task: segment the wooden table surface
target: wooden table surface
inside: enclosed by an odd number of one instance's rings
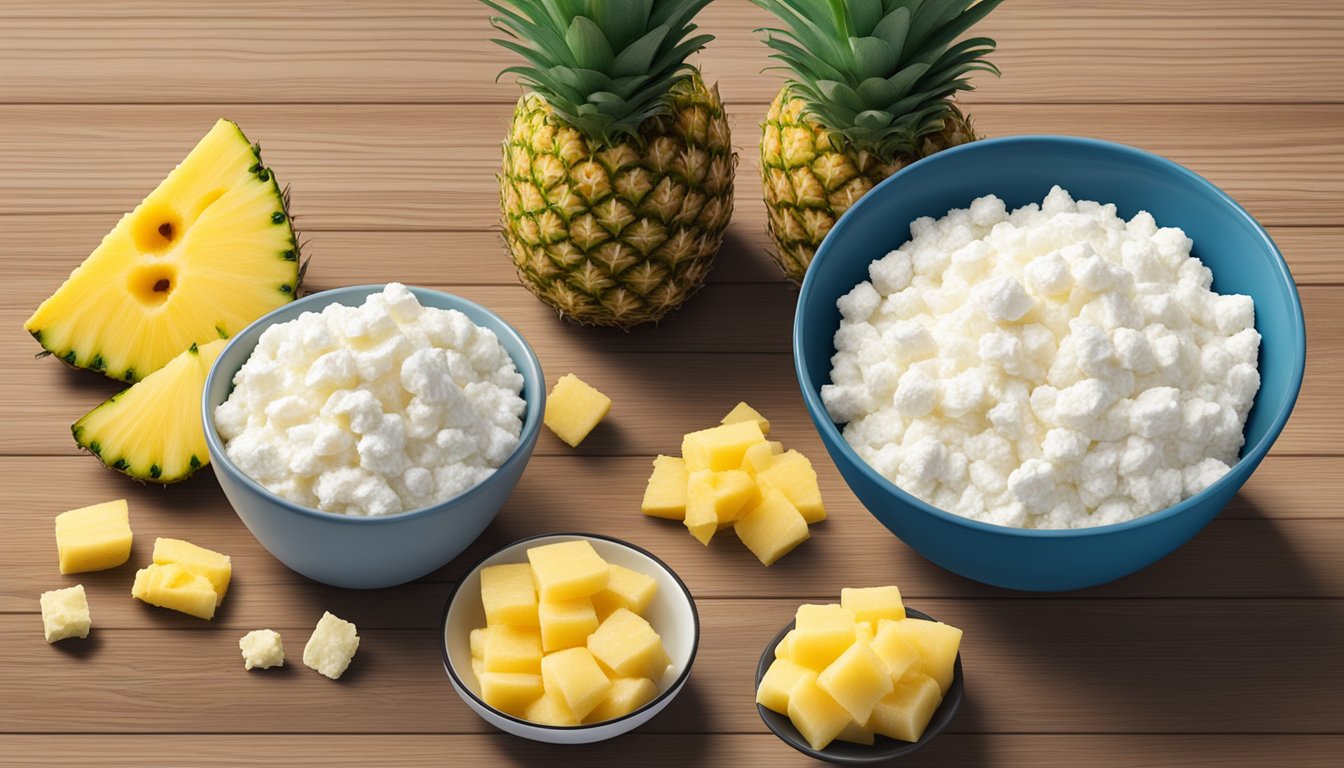
[[[757,125],[778,84],[752,31],[767,18],[744,0],[714,2],[701,21],[718,39],[699,59],[709,80],[719,80],[741,155],[736,216],[708,288],[657,328],[626,334],[567,326],[517,284],[497,237],[494,170],[517,87],[493,79],[509,58],[490,44],[484,7],[471,1],[276,0],[215,3],[5,0],[0,6],[0,491],[0,765],[456,764],[785,765],[809,763],[766,732],[753,707],[752,671],[763,646],[802,601],[835,599],[842,585],[899,583],[911,603],[965,629],[966,702],[950,730],[908,765],[1337,766],[1344,748],[1344,517],[1337,502],[1344,496],[1344,262],[1338,258],[1344,179],[1344,5],[1331,0],[1009,1],[982,25],[999,43],[1003,79],[976,78],[981,88],[965,100],[985,134],[1077,133],[1137,144],[1187,165],[1229,191],[1271,230],[1300,281],[1312,359],[1295,414],[1272,454],[1233,504],[1186,547],[1142,573],[1078,594],[1024,595],[975,584],[932,566],[880,527],[847,491],[806,418],[788,354],[794,294],[767,257],[756,162]],[[392,279],[447,289],[493,307],[530,338],[551,381],[572,370],[614,397],[613,415],[575,452],[544,431],[529,469],[496,522],[460,560],[413,584],[372,593],[333,589],[302,579],[268,556],[233,515],[208,471],[175,488],[139,487],[75,451],[67,425],[117,387],[44,358],[20,325],[29,313],[222,114],[239,121],[292,192],[297,223],[310,242],[309,290]],[[514,538],[555,529],[603,531],[653,550],[679,572],[695,593],[705,630],[691,683],[667,711],[634,734],[583,749],[539,746],[494,732],[457,700],[438,663],[437,622],[449,588],[465,563]],[[779,438],[815,459],[831,516],[802,548],[768,571],[730,541],[703,548],[676,525],[641,517],[637,508],[652,454],[676,450],[681,432],[714,422],[743,397],[770,416]],[[233,555],[235,584],[213,623],[148,607],[126,596],[157,535],[181,536]],[[105,573],[58,576],[51,517],[66,508],[128,496],[137,540],[130,564]],[[356,622],[364,640],[347,676],[333,683],[299,664],[302,643],[324,609]],[[82,581],[96,622],[90,639],[48,646],[41,636],[38,593]],[[237,637],[260,626],[282,631],[292,660],[282,670],[244,672]]]

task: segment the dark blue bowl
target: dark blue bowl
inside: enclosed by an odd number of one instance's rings
[[[1041,591],[1077,589],[1107,582],[1142,569],[1181,546],[1213,519],[1255,470],[1285,426],[1300,390],[1306,355],[1304,320],[1295,284],[1284,259],[1264,229],[1230,197],[1207,180],[1178,164],[1136,148],[1092,139],[1061,136],[1022,136],[979,141],[935,154],[900,171],[869,192],[840,219],[821,245],[805,277],[797,304],[793,338],[795,366],[807,408],[832,459],[855,495],[879,521],[921,554],[945,568],[978,581],[1009,588]],[[1194,254],[1213,271],[1215,291],[1253,296],[1260,347],[1261,386],[1248,419],[1241,459],[1228,474],[1199,494],[1149,516],[1121,524],[1069,530],[1026,530],[982,523],[940,510],[906,493],[869,466],[847,444],[821,402],[820,388],[829,381],[834,334],[841,320],[835,301],[867,277],[867,265],[909,239],[908,223],[921,216],[940,216],[991,192],[1004,199],[1010,209],[1041,200],[1056,183],[1080,199],[1114,203],[1125,219],[1147,209],[1161,226],[1181,227],[1194,242]]]

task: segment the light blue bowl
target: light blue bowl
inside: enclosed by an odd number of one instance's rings
[[[1280,252],[1263,228],[1230,197],[1202,177],[1170,161],[1135,148],[1092,139],[1060,136],[1022,136],[979,141],[935,154],[900,171],[868,193],[841,218],[820,247],[804,280],[797,305],[793,339],[796,370],[807,407],[831,458],[856,496],[880,522],[921,554],[945,568],[981,582],[1020,590],[1068,590],[1105,583],[1144,568],[1181,546],[1213,519],[1255,470],[1287,422],[1301,386],[1306,352],[1304,321],[1295,283]],[[820,387],[829,382],[834,334],[841,322],[835,301],[867,277],[867,265],[909,239],[908,223],[921,216],[940,216],[985,194],[997,194],[1012,208],[1040,201],[1056,183],[1078,198],[1116,204],[1123,218],[1147,209],[1161,226],[1181,227],[1194,241],[1194,254],[1213,271],[1215,291],[1253,296],[1259,333],[1261,386],[1248,420],[1242,457],[1229,473],[1201,493],[1167,509],[1130,522],[1079,530],[1023,530],[976,522],[930,506],[895,486],[864,462],[846,442],[821,403]]]
[[[314,580],[339,587],[365,589],[389,587],[411,581],[442,567],[469,546],[492,521],[519,480],[535,446],[544,410],[544,377],[534,352],[518,332],[493,312],[462,298],[430,289],[410,287],[423,306],[459,310],[476,324],[494,331],[524,379],[523,397],[527,405],[519,444],[512,455],[485,481],[455,497],[432,506],[380,517],[360,517],[329,513],[304,507],[275,495],[244,474],[228,457],[214,423],[214,411],[232,392],[234,376],[254,350],[263,330],[334,303],[358,307],[370,295],[382,291],[382,284],[338,288],[309,295],[263,316],[234,337],[219,356],[207,377],[203,399],[203,421],[214,474],[235,511],[257,540],[284,565]]]

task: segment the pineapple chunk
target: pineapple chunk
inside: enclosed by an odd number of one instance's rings
[[[761,499],[761,494],[756,482],[749,473],[739,469],[733,469],[714,473],[713,478],[715,511],[718,523],[721,525],[735,522],[743,512],[759,503]]]
[[[905,638],[918,651],[920,658],[918,670],[936,681],[942,694],[946,693],[953,680],[955,663],[963,633],[961,629],[943,623],[913,619],[890,623],[893,630]]]
[[[55,529],[60,574],[68,574],[110,569],[121,565],[129,559],[132,543],[132,533],[129,523],[128,504],[122,499],[67,511],[56,516]]]
[[[477,658],[473,657],[471,660],[471,664],[474,675],[479,682],[486,672],[483,658]]]
[[[579,722],[558,695],[547,694],[542,696],[527,707],[523,715],[524,719],[540,724],[554,726],[576,726]]]
[[[770,424],[768,420],[745,402],[740,402],[720,421],[723,425],[746,421],[755,421],[763,434],[768,435],[770,431]]]
[[[875,744],[875,732],[855,721],[851,721],[835,738],[836,741],[840,741],[868,746]]]
[[[744,454],[742,469],[755,477],[756,473],[769,467],[773,460],[774,455],[771,444],[767,442],[753,445],[748,448]]]
[[[156,539],[152,557],[153,562],[160,565],[177,564],[190,573],[206,578],[211,584],[217,596],[217,604],[221,603],[231,581],[231,560],[229,556],[181,540],[161,537]]]
[[[488,672],[484,672],[479,681],[482,699],[490,706],[511,715],[522,716],[533,702],[542,697],[544,692],[542,679],[540,674]]]
[[[817,685],[845,708],[856,722],[866,723],[876,703],[893,690],[893,684],[891,676],[886,665],[866,642],[858,641],[852,644],[818,676]]]
[[[582,720],[609,694],[612,684],[590,652],[584,647],[567,649],[546,655],[541,661],[541,671],[546,695],[555,697],[558,703],[563,703],[575,720]]]
[[[547,653],[572,647],[583,646],[589,635],[598,628],[599,623],[591,598],[584,597],[566,601],[541,602],[539,609],[539,620],[543,651]]]
[[[487,672],[510,672],[536,674],[541,669],[542,653],[541,637],[538,629],[500,625],[489,627],[485,640],[483,658]]]
[[[645,619],[625,609],[617,609],[587,639],[587,649],[595,658],[620,677],[645,677],[655,680],[661,679],[670,663],[660,636]]]
[[[712,471],[708,469],[691,472],[688,479],[686,513],[684,524],[693,536],[704,545],[708,545],[718,528],[718,514],[715,507],[716,497]]]
[[[772,455],[779,455],[785,452],[782,441],[768,441],[766,443],[769,447]]]
[[[647,485],[641,506],[643,514],[654,517],[683,521],[686,513],[686,504],[688,475],[682,458],[659,455],[653,461],[654,468]]]
[[[53,643],[70,637],[87,638],[91,625],[91,619],[85,589],[81,583],[70,587],[41,593],[39,600],[46,642]]]
[[[610,574],[610,567],[597,553],[588,541],[576,540],[545,545],[526,550],[533,572],[533,576],[541,601],[560,601],[592,596],[606,588]]]
[[[797,682],[806,677],[816,678],[816,672],[786,659],[776,658],[762,678],[757,691],[756,702],[766,708],[781,714],[787,714],[789,693]]]
[[[898,680],[920,664],[920,653],[897,626],[907,621],[882,620],[878,624],[878,629],[872,641],[872,649],[885,663],[893,680]]]
[[[851,717],[845,708],[817,685],[817,676],[812,674],[797,681],[788,696],[788,714],[795,727],[813,749],[821,750],[831,743],[851,722]]]
[[[769,566],[811,536],[807,523],[798,511],[780,491],[772,488],[762,501],[735,522],[734,528],[739,538],[765,566]]]
[[[193,345],[129,388],[113,396],[86,414],[72,425],[72,433],[77,444],[98,458],[105,466],[144,481],[167,484],[183,480],[210,462],[202,423],[201,403],[206,377],[214,361],[227,342],[219,339],[206,344]]]
[[[614,719],[629,714],[653,699],[657,692],[657,686],[648,678],[617,678],[612,681],[611,690],[603,700],[584,718],[583,723],[594,723]]]
[[[827,519],[820,492],[816,474],[809,460],[796,450],[790,450],[774,457],[769,467],[757,472],[756,478],[763,492],[771,488],[779,489],[794,505],[810,525]]]
[[[261,316],[295,298],[299,276],[299,255],[284,196],[270,169],[262,166],[259,151],[232,122],[220,119],[176,168],[130,213],[122,217],[91,254],[29,318],[24,326],[46,350],[70,365],[94,370],[121,381],[135,382],[160,369],[189,347],[233,335]],[[130,421],[149,431],[167,430],[186,435],[199,432],[201,390],[196,388],[194,426],[160,400]],[[203,442],[196,456],[205,461]],[[143,441],[130,439],[127,445],[140,446]]]
[[[513,563],[489,566],[481,570],[481,594],[487,625],[501,624],[524,627],[538,627],[538,603],[531,565],[524,563]]]
[[[790,629],[775,647],[775,659],[791,659],[791,652],[790,645],[794,630]]]
[[[211,582],[205,577],[192,573],[176,563],[160,564],[155,563],[137,572],[131,592],[132,596],[149,604],[178,611],[208,620],[212,619],[218,603],[218,596]]]
[[[688,484],[686,518],[685,523],[696,538],[707,544],[714,532],[733,523],[741,514],[743,510],[755,505],[759,500],[759,491],[755,482],[748,473],[741,470],[730,470],[717,472],[709,470],[692,471]],[[713,530],[709,528],[712,522]]]
[[[337,680],[344,674],[358,649],[360,642],[355,623],[340,618],[329,612],[324,612],[305,645],[302,660],[305,665],[332,680]]]
[[[690,433],[683,437],[682,454],[688,472],[706,469],[720,471],[740,468],[746,451],[752,445],[766,441],[759,425],[753,421],[743,421]]]
[[[914,742],[919,740],[942,700],[938,683],[925,675],[913,674],[902,678],[895,683],[893,691],[877,703],[865,726],[878,734],[902,741]]]
[[[612,563],[607,588],[593,596],[592,601],[599,620],[604,620],[619,607],[642,615],[657,593],[657,582],[653,577]]]
[[[797,610],[795,618],[796,623],[789,646],[790,658],[795,662],[820,672],[828,666],[846,650],[856,639],[854,613],[836,604],[802,604]]]
[[[843,588],[841,592],[841,605],[854,611],[857,621],[875,623],[883,619],[896,620],[904,620],[906,616],[899,588],[894,586],[862,588]]]
[[[488,632],[488,628],[479,628],[471,630],[469,634],[470,654],[473,659],[484,659],[486,639]]]
[[[567,374],[559,379],[546,401],[543,421],[559,438],[572,447],[577,447],[608,413],[612,403],[611,399],[572,374]]]

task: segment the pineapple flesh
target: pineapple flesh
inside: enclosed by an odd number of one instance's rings
[[[978,36],[953,44],[954,40],[989,13],[1002,0],[955,0],[915,3],[904,0],[752,0],[779,18],[784,29],[765,29],[765,40],[790,77],[771,105],[762,126],[761,159],[763,193],[776,261],[787,278],[800,283],[819,245],[843,213],[880,181],[927,155],[978,139],[970,120],[953,100],[957,91],[974,89],[966,77],[975,70],[999,73],[984,57],[996,47],[993,40]]]
[[[211,366],[227,342],[219,339],[199,347],[194,344],[161,368],[98,406],[73,424],[72,433],[77,444],[97,457],[108,467],[144,481],[167,484],[183,480],[209,462],[203,428],[201,403],[205,381]]]
[[[47,351],[74,367],[90,369],[127,382],[137,382],[168,364],[189,347],[233,335],[258,317],[294,299],[299,284],[299,255],[284,196],[270,169],[262,165],[259,148],[249,142],[235,123],[221,119],[187,156],[134,210],[125,215],[59,289],[39,306],[24,326]]]
[[[627,328],[657,320],[686,301],[705,281],[732,213],[736,159],[720,95],[684,59],[713,38],[696,34],[692,18],[709,0],[652,0],[620,6],[620,12],[600,13],[598,5],[551,0],[486,1],[499,15],[491,21],[512,39],[502,43],[525,58],[527,65],[510,68],[530,91],[519,100],[504,148],[500,182],[504,239],[522,284],[565,317],[580,324]]]

